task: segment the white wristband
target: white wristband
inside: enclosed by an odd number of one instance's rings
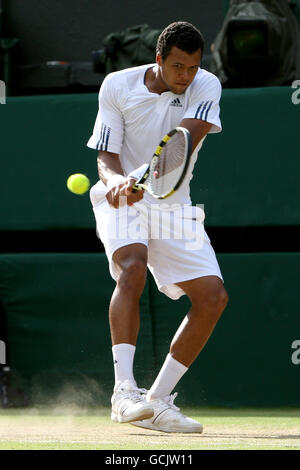
[[[125,183],[126,179],[125,176],[119,174],[115,174],[108,179],[106,183],[106,193],[107,193],[114,187],[119,185],[120,184]]]

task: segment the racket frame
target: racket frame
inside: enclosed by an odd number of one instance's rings
[[[149,164],[144,174],[133,186],[133,190],[136,191],[142,189],[144,189],[155,198],[160,199],[165,199],[171,196],[181,185],[184,179],[188,169],[191,157],[192,151],[192,141],[190,133],[188,129],[178,126],[170,131],[170,132],[163,137],[159,145],[157,146]],[[152,192],[147,184],[144,184],[147,179],[148,178],[152,168],[155,168],[160,157],[160,155],[164,147],[174,134],[178,132],[183,132],[186,142],[186,158],[183,170],[181,175],[174,187],[166,193],[162,195],[157,195]]]

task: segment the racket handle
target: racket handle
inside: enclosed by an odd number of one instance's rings
[[[132,191],[135,193],[143,189],[139,186],[135,184],[135,185],[132,186]]]
[[[145,175],[147,175],[149,168],[149,166],[146,162],[139,167],[128,174],[128,177],[131,177],[137,180],[138,181],[136,182],[141,181],[143,182],[145,179]],[[142,190],[143,188],[137,184],[134,184],[132,187],[132,191],[135,192]]]

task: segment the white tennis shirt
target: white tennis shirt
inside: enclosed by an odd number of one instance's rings
[[[217,77],[211,73],[200,68],[193,81],[183,94],[178,95],[169,91],[159,94],[150,92],[144,83],[146,71],[156,64],[148,64],[111,73],[106,76],[101,86],[99,94],[99,109],[94,127],[93,133],[86,145],[91,148],[119,154],[121,163],[125,176],[143,164],[149,162],[154,151],[164,135],[179,125],[183,118],[195,118],[211,123],[210,133],[220,132],[221,128],[219,103],[221,95],[221,85]],[[184,181],[178,190],[166,200],[168,204],[191,204],[189,187],[198,153],[203,143],[204,138],[194,151],[191,160],[190,166]],[[159,202],[145,192],[144,200],[153,203]],[[102,182],[97,184],[99,190],[103,186],[103,199],[105,195],[105,187]]]

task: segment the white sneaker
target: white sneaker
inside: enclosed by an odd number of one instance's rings
[[[126,423],[133,421],[147,419],[152,417],[154,413],[153,407],[145,399],[147,390],[143,389],[139,389],[132,384],[127,380],[122,383],[119,386],[112,396],[111,401],[112,405],[111,420],[115,422]]]
[[[154,399],[149,401],[154,410],[154,416],[150,419],[142,420],[131,422],[130,424],[140,427],[160,431],[171,433],[203,433],[203,426],[198,422],[180,413],[180,409],[174,405],[174,400],[178,394],[176,393],[161,399]]]

